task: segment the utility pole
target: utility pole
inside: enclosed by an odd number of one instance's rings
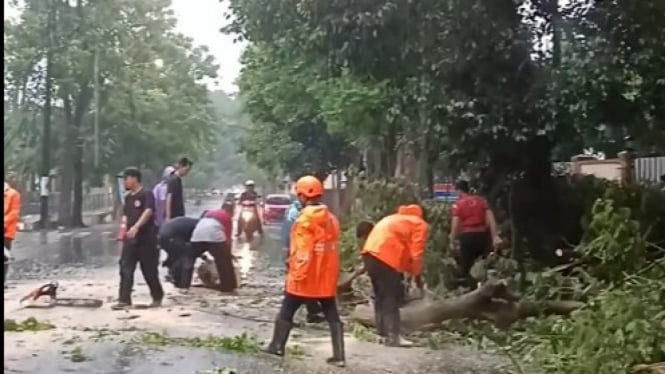
[[[52,71],[53,49],[54,45],[53,40],[53,29],[55,26],[55,13],[54,0],[49,0],[47,26],[46,64],[45,85],[44,105],[43,110],[43,128],[42,151],[40,189],[40,220],[42,229],[47,229],[49,225],[49,211],[48,206],[49,198],[50,160],[51,152],[50,148],[51,132],[51,117]]]

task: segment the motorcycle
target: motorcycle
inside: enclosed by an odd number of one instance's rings
[[[257,214],[256,204],[253,202],[243,202],[241,206],[240,217],[239,222],[241,230],[240,231],[245,234],[245,239],[247,243],[252,243],[254,238],[254,234],[258,229],[258,222],[259,218]]]

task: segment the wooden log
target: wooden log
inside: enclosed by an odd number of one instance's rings
[[[509,290],[505,281],[499,280],[493,280],[484,284],[478,289],[456,298],[445,300],[417,300],[406,305],[400,310],[402,328],[404,332],[414,331],[433,324],[439,324],[445,320],[468,318],[492,321],[497,327],[506,328],[519,319],[544,314],[566,315],[584,306],[584,303],[572,301],[555,301],[540,303],[528,301],[520,301],[518,296],[514,294]],[[373,307],[366,305],[357,305],[350,316],[351,320],[367,326],[375,326]]]

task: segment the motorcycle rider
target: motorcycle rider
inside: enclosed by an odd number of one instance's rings
[[[254,204],[254,222],[257,226],[257,230],[259,235],[263,236],[263,230],[261,221],[259,217],[257,204],[258,205],[259,194],[255,190],[255,184],[253,180],[247,180],[245,183],[245,191],[242,192],[239,198],[239,203],[242,207],[243,202],[250,202]],[[242,224],[242,215],[239,215],[237,222],[237,228],[236,237],[240,237],[243,229]]]
[[[281,228],[281,240],[284,248],[287,268],[288,269],[290,241],[291,230],[294,223],[297,219],[302,209],[301,197],[297,196],[287,210],[284,221]],[[305,303],[305,305],[307,310],[306,323],[322,323],[325,319],[322,314],[322,310],[317,302],[312,301]]]
[[[343,326],[337,309],[336,298],[340,267],[339,256],[340,229],[337,217],[324,205],[319,203],[324,191],[322,183],[315,176],[306,176],[299,179],[296,184],[296,193],[303,203],[303,207],[291,231],[289,263],[285,294],[275,325],[272,339],[265,352],[283,357],[293,321],[293,316],[302,304],[312,301],[319,302],[330,328],[333,352],[333,356],[326,361],[330,364],[341,367],[345,366],[345,359],[343,333]]]

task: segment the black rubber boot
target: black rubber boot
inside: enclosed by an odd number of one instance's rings
[[[331,338],[333,351],[333,356],[327,359],[326,362],[331,365],[339,367],[346,367],[344,344],[344,337],[343,324],[340,322],[334,322],[329,325],[331,334]]]
[[[393,310],[393,312],[389,312],[384,315],[384,325],[386,329],[387,336],[384,342],[384,345],[392,347],[410,347],[414,344],[400,336],[400,321],[399,310],[396,314]]]
[[[275,326],[273,336],[271,341],[267,348],[264,351],[271,354],[279,356],[283,356],[285,351],[286,343],[288,340],[292,325],[291,323],[278,319],[275,322]]]
[[[376,309],[375,310],[375,321],[378,335],[381,337],[385,337],[387,336],[385,323],[383,314],[380,310]]]

